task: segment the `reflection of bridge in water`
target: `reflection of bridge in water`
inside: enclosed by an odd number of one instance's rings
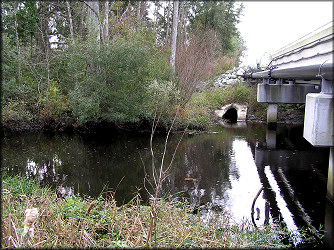
[[[268,124],[277,123],[277,111],[278,103],[305,103],[304,128],[303,137],[315,147],[330,147],[329,157],[327,185],[327,197],[332,203],[334,200],[334,185],[333,181],[334,169],[334,94],[333,71],[333,21],[323,27],[288,45],[273,54],[269,65],[265,71],[244,74],[244,78],[262,79],[264,83],[258,84],[257,93],[257,102],[268,103],[267,118]],[[290,164],[292,169],[302,165],[302,161],[307,160],[308,154],[303,155],[302,158],[294,159],[295,156],[283,151],[277,151],[278,158],[272,159],[265,155],[267,151],[257,150],[256,154],[258,163],[259,174],[264,177],[267,169],[269,169],[283,189],[293,185],[293,180],[286,182],[285,174],[285,170],[279,162],[285,160],[284,164]],[[276,137],[268,130],[267,137],[267,146],[274,148]],[[296,208],[303,212],[298,202],[294,202]],[[305,212],[302,219],[307,223],[307,215]],[[316,192],[309,190],[310,198],[315,199],[311,194]],[[264,185],[268,185],[264,178],[262,178]],[[306,182],[303,188],[309,188]],[[266,164],[271,167],[266,169]],[[331,225],[330,231],[334,232]],[[316,190],[319,192],[326,192],[321,190]],[[293,199],[294,195],[290,193]],[[268,195],[271,191],[267,191]]]
[[[321,235],[318,230],[322,220],[325,221],[325,244],[328,246],[333,246],[333,241],[332,237],[333,229],[333,210],[332,205],[329,200],[325,201],[320,199],[318,194],[326,192],[326,183],[327,177],[325,172],[317,167],[326,165],[327,159],[323,157],[324,151],[319,151],[311,153],[307,150],[293,150],[294,143],[290,141],[285,141],[285,144],[291,144],[293,149],[282,149],[276,146],[276,130],[267,129],[266,144],[255,148],[255,161],[261,183],[263,187],[263,196],[270,208],[270,213],[272,217],[278,219],[285,224],[290,231],[294,233],[293,239],[296,246],[301,240],[300,234],[297,229],[302,227],[307,228],[309,233],[313,235],[317,241],[322,242]],[[322,206],[320,210],[325,212],[322,214],[313,214],[317,207]],[[261,208],[265,213],[268,206]],[[316,164],[309,164],[316,158]],[[317,218],[318,221],[312,221],[311,218]],[[310,179],[316,179],[316,182],[311,182]]]
[[[333,95],[334,91],[333,76],[333,25],[331,21],[321,30],[310,34],[283,48],[272,55],[272,60],[265,71],[257,72],[243,75],[247,78],[263,79],[263,83],[258,85],[258,89],[257,98],[258,102],[268,103],[267,119],[268,123],[275,123],[277,120],[277,103],[305,103],[304,132],[304,136],[313,146],[326,147],[330,147],[329,167],[328,176],[328,186],[327,191],[328,197],[332,202],[334,199],[333,171],[334,159],[334,99]]]

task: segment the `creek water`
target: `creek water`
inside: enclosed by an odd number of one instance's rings
[[[309,226],[314,229],[323,228],[326,221],[326,193],[329,149],[312,147],[303,137],[303,127],[280,125],[274,130],[269,130],[265,124],[248,124],[240,122],[233,125],[223,123],[212,127],[207,131],[197,134],[185,134],[175,154],[174,163],[163,186],[160,196],[172,196],[187,202],[195,209],[222,211],[229,211],[236,221],[247,219],[260,226],[274,218],[280,218],[295,235],[295,244],[301,239],[298,229]],[[96,197],[109,190],[113,191],[118,206],[128,202],[139,192],[144,202],[148,200],[148,191],[152,191],[149,182],[153,183],[152,170],[152,156],[150,148],[150,135],[131,132],[109,131],[103,131],[93,134],[26,132],[5,134],[2,140],[2,170],[10,174],[20,174],[30,178],[37,178],[41,183],[53,186],[64,196],[78,193],[83,196]],[[164,154],[165,135],[157,134],[153,138],[154,163],[158,169]],[[181,133],[174,133],[168,141],[164,162],[166,168],[171,160],[175,149],[181,137]]]

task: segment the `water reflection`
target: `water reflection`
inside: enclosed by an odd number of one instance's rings
[[[266,147],[269,148],[276,148],[276,129],[272,129],[271,127],[267,126],[266,133]]]
[[[266,134],[266,143],[260,146],[255,149],[255,157],[260,179],[264,187],[264,192],[263,196],[270,202],[271,213],[274,218],[278,218],[287,225],[288,229],[293,235],[293,244],[298,245],[301,241],[301,236],[297,228],[307,228],[311,235],[315,237],[318,242],[322,241],[318,229],[323,226],[326,198],[323,194],[326,192],[327,180],[327,168],[324,166],[328,165],[328,149],[315,149],[309,144],[301,139],[291,137],[291,131],[280,131],[276,135],[276,130],[267,129]],[[275,144],[277,139],[278,145]],[[281,135],[285,133],[285,137]],[[294,131],[300,133],[300,131]]]
[[[265,173],[269,183],[270,187],[275,195],[275,201],[277,202],[277,206],[280,210],[281,217],[280,217],[286,224],[288,228],[288,229],[292,234],[293,241],[294,245],[299,245],[302,241],[301,236],[296,225],[294,221],[293,216],[288,208],[287,204],[283,198],[280,194],[280,189],[276,181],[274,176],[271,171],[269,166],[265,166]]]
[[[69,135],[64,134],[54,135],[45,134],[40,132],[18,134],[7,137],[3,144],[2,151],[3,161],[2,167],[10,174],[22,173],[30,178],[38,178],[42,184],[50,184],[59,189],[60,193],[65,194],[79,193],[85,195],[96,197],[106,188],[117,189],[116,197],[121,204],[130,200],[138,188],[142,186],[144,175],[137,148],[143,156],[148,155],[147,143],[145,144],[143,140],[139,140],[134,144],[131,143],[131,135],[110,135],[103,138],[103,136],[95,135],[95,140],[89,136]]]
[[[333,249],[334,247],[334,241],[333,237],[334,233],[333,227],[334,227],[333,223],[334,219],[333,215],[334,207],[333,203],[328,200],[330,199],[327,199],[326,202],[325,221],[325,227],[324,244],[326,249]]]
[[[178,149],[173,167],[165,181],[161,195],[173,195],[187,199],[194,208],[209,204],[211,208],[221,211],[230,211],[236,220],[251,219],[251,208],[256,195],[262,186],[263,189],[254,204],[254,221],[259,226],[263,225],[268,219],[281,218],[293,231],[308,224],[317,229],[325,223],[326,188],[328,161],[328,149],[314,149],[302,138],[302,127],[292,127],[278,126],[276,130],[268,130],[265,125],[238,123],[234,125],[225,125],[213,127],[206,133],[185,136]],[[2,168],[10,174],[22,173],[29,178],[38,178],[42,184],[52,184],[62,195],[78,193],[95,197],[107,189],[113,189],[118,205],[130,201],[139,189],[142,198],[145,202],[149,196],[143,187],[145,172],[150,177],[152,161],[149,145],[149,134],[121,133],[114,131],[110,133],[105,132],[92,135],[64,134],[46,134],[42,132],[9,134],[2,140]],[[160,166],[165,138],[158,135],[154,138],[155,165]],[[174,134],[168,144],[166,163],[168,165],[180,137],[180,134]]]
[[[253,156],[249,146],[245,140],[237,139],[233,141],[232,150],[233,148],[232,160],[238,173],[239,178],[235,178],[231,179],[231,189],[227,191],[227,195],[224,197],[229,210],[239,219],[245,218],[249,218],[250,213],[250,209],[255,195],[257,193],[261,186]],[[264,200],[258,200],[259,206],[264,205]],[[245,209],[247,206],[249,213],[245,215]]]

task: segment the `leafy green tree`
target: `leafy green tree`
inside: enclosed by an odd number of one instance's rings
[[[91,4],[86,1],[41,1],[24,0],[20,1],[2,1],[2,18],[2,87],[1,100],[3,111],[2,115],[10,119],[23,119],[27,116],[41,119],[47,118],[62,119],[64,114],[73,115],[80,123],[103,120],[112,121],[137,122],[143,119],[152,119],[157,106],[168,107],[163,119],[168,120],[168,114],[172,115],[175,109],[176,96],[190,97],[198,82],[208,79],[216,69],[219,62],[231,57],[237,59],[242,54],[243,42],[236,28],[242,8],[235,5],[235,1],[181,1],[178,9],[181,20],[173,26],[178,29],[178,33],[174,32],[180,39],[171,50],[173,2],[156,1],[152,2],[131,0],[121,1],[95,1],[95,14],[88,10]],[[100,27],[101,39],[97,39],[98,33],[91,37],[92,31],[89,26],[90,17],[94,17],[94,23]],[[175,54],[175,74],[172,79],[173,71],[169,63],[172,50]],[[151,4],[155,12],[151,21],[149,14]],[[223,61],[221,65],[230,65]]]
[[[235,1],[234,0],[230,1],[208,1],[194,2],[192,5],[192,13],[194,13],[190,16],[190,20],[191,28],[192,32],[205,30],[209,28],[214,30],[218,39],[220,40],[220,44],[221,48],[223,54],[230,54],[237,50],[236,45],[233,41],[234,37],[239,37],[240,35],[237,30],[236,26],[239,22],[239,18],[243,8],[242,4],[238,7],[235,6]]]
[[[98,121],[105,120],[110,121],[137,122],[148,117],[151,114],[148,103],[150,98],[147,91],[147,87],[154,79],[167,81],[171,72],[167,61],[159,56],[158,51],[151,48],[146,45],[150,42],[141,36],[143,34],[139,34],[131,41],[126,41],[123,39],[116,40],[113,45],[105,44],[100,47],[96,42],[88,41],[83,44],[73,48],[73,51],[69,52],[70,56],[68,64],[72,77],[74,88],[70,93],[70,101],[73,111],[79,122],[83,123],[89,121]]]
[[[17,42],[16,40],[15,21],[15,15],[17,22],[17,31],[19,40],[23,45],[32,44],[32,41],[36,34],[36,25],[40,19],[40,13],[39,15],[36,1],[29,0],[27,1],[6,1],[2,3],[2,17],[3,33],[9,37],[10,41],[10,45],[15,46]]]

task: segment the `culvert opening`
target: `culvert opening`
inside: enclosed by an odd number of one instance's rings
[[[232,108],[228,109],[225,113],[222,118],[226,121],[230,123],[236,123],[237,121],[237,110],[235,108]]]

